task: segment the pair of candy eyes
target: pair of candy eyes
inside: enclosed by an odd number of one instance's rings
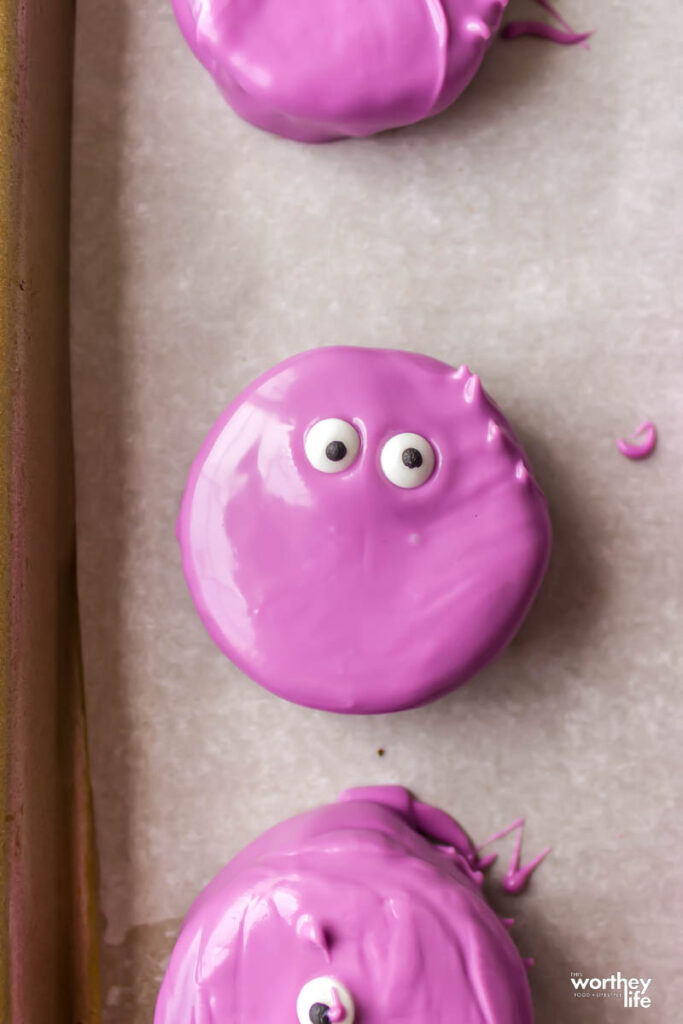
[[[380,453],[380,465],[383,473],[392,484],[402,488],[415,488],[426,482],[432,474],[436,460],[434,449],[424,437],[415,433],[406,432],[395,435],[385,442]],[[306,456],[314,468],[325,473],[338,473],[348,468],[355,460],[360,450],[361,440],[359,433],[351,423],[337,418],[327,418],[314,424],[307,433],[304,442]]]
[[[313,979],[305,984],[299,994],[297,1001],[297,1015],[299,1024],[354,1024],[355,1009],[352,997],[347,988],[335,978],[324,976]]]

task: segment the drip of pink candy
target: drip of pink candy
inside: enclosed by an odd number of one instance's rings
[[[479,851],[484,847],[504,837],[514,831],[518,831],[512,857],[502,882],[502,887],[506,892],[517,894],[524,888],[533,872],[551,851],[551,847],[547,846],[532,860],[526,864],[520,866],[521,849],[524,825],[524,819],[520,818],[504,829],[496,833],[477,846],[476,851],[480,870],[485,871],[498,858],[496,853],[490,854],[483,858],[478,857]]]
[[[346,1019],[346,1011],[340,999],[336,987],[332,985],[332,997],[330,1005],[326,1012],[327,1019],[332,1024],[338,1024]]]
[[[523,36],[533,36],[562,45],[575,45],[579,44],[588,49],[587,41],[593,32],[577,33],[553,6],[548,0],[535,0],[536,3],[551,15],[560,27],[532,20],[517,20],[506,25],[502,31],[502,37],[506,39],[514,39]]]

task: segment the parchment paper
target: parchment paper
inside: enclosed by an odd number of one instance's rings
[[[597,29],[589,52],[525,40],[494,45],[473,85],[451,111],[429,123],[371,140],[312,147],[279,140],[247,126],[231,113],[180,37],[167,0],[90,0],[78,9],[73,203],[72,346],[78,491],[79,577],[102,906],[104,1020],[109,1024],[148,1022],[168,954],[190,900],[237,849],[272,823],[361,783],[400,782],[453,813],[477,839],[525,814],[527,857],[549,842],[554,849],[524,896],[495,902],[518,919],[514,932],[523,954],[537,957],[531,976],[539,1024],[680,1020],[683,1012],[681,833],[682,516],[683,356],[681,321],[683,4],[562,0],[563,12],[576,27]],[[555,534],[553,562],[537,603],[512,648],[465,689],[423,710],[375,718],[336,717],[287,705],[247,680],[212,646],[194,611],[181,573],[173,526],[189,463],[214,419],[235,393],[274,362],[307,346],[333,343],[407,347],[472,366],[520,432],[551,505]],[[600,976],[617,972],[651,979],[652,1008],[626,1011],[618,999],[574,998],[569,972]],[[647,417],[657,421],[661,442],[652,460],[633,464],[617,453],[614,441]],[[538,9],[512,2],[513,16],[538,16]]]

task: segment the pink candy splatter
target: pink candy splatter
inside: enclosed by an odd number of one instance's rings
[[[657,440],[657,433],[655,425],[648,421],[642,423],[632,436],[632,440],[622,439],[618,439],[616,443],[618,449],[621,454],[630,459],[636,460],[645,458],[652,454],[656,446]]]
[[[533,872],[551,851],[551,846],[547,846],[531,861],[524,865],[520,866],[520,859],[524,825],[524,819],[520,818],[504,829],[496,833],[477,846],[477,854],[484,847],[502,838],[516,830],[517,835],[512,857],[502,882],[502,888],[507,892],[516,894],[522,891]],[[496,853],[478,861],[483,871],[492,864],[497,857]]]
[[[586,49],[590,48],[587,42],[593,32],[585,32],[577,33],[548,0],[534,0],[541,7],[558,23],[559,27],[532,20],[518,20],[510,23],[502,29],[502,37],[506,39],[513,39],[525,36],[534,36],[557,44],[570,46],[580,44]]]
[[[570,46],[585,43],[590,37],[593,32],[569,33],[556,27],[541,22],[530,20],[520,20],[508,24],[501,32],[503,39],[511,40],[524,36],[532,36],[561,45]]]

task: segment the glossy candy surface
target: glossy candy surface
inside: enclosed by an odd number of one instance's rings
[[[382,130],[410,124],[444,110],[463,91],[473,77],[499,24],[508,0],[273,0],[172,0],[178,24],[196,56],[211,73],[231,106],[246,120],[276,134],[303,141],[324,141],[345,136],[367,136]]]
[[[220,416],[192,465],[177,524],[184,571],[197,610],[214,641],[246,673],[272,691],[294,702],[334,711],[361,713],[390,711],[424,704],[466,681],[507,645],[522,621],[543,577],[551,546],[546,501],[531,475],[523,452],[500,411],[484,392],[478,377],[422,355],[380,349],[322,348],[305,352],[275,367],[248,387]]]
[[[385,1024],[394,1020],[422,1024],[533,1024],[533,1014],[525,967],[511,937],[482,894],[476,852],[464,832],[447,814],[417,801],[401,786],[351,790],[337,802],[281,823],[240,852],[198,896],[184,923],[160,991],[154,1024],[243,1024],[252,1020],[264,1024],[337,1024]]]

